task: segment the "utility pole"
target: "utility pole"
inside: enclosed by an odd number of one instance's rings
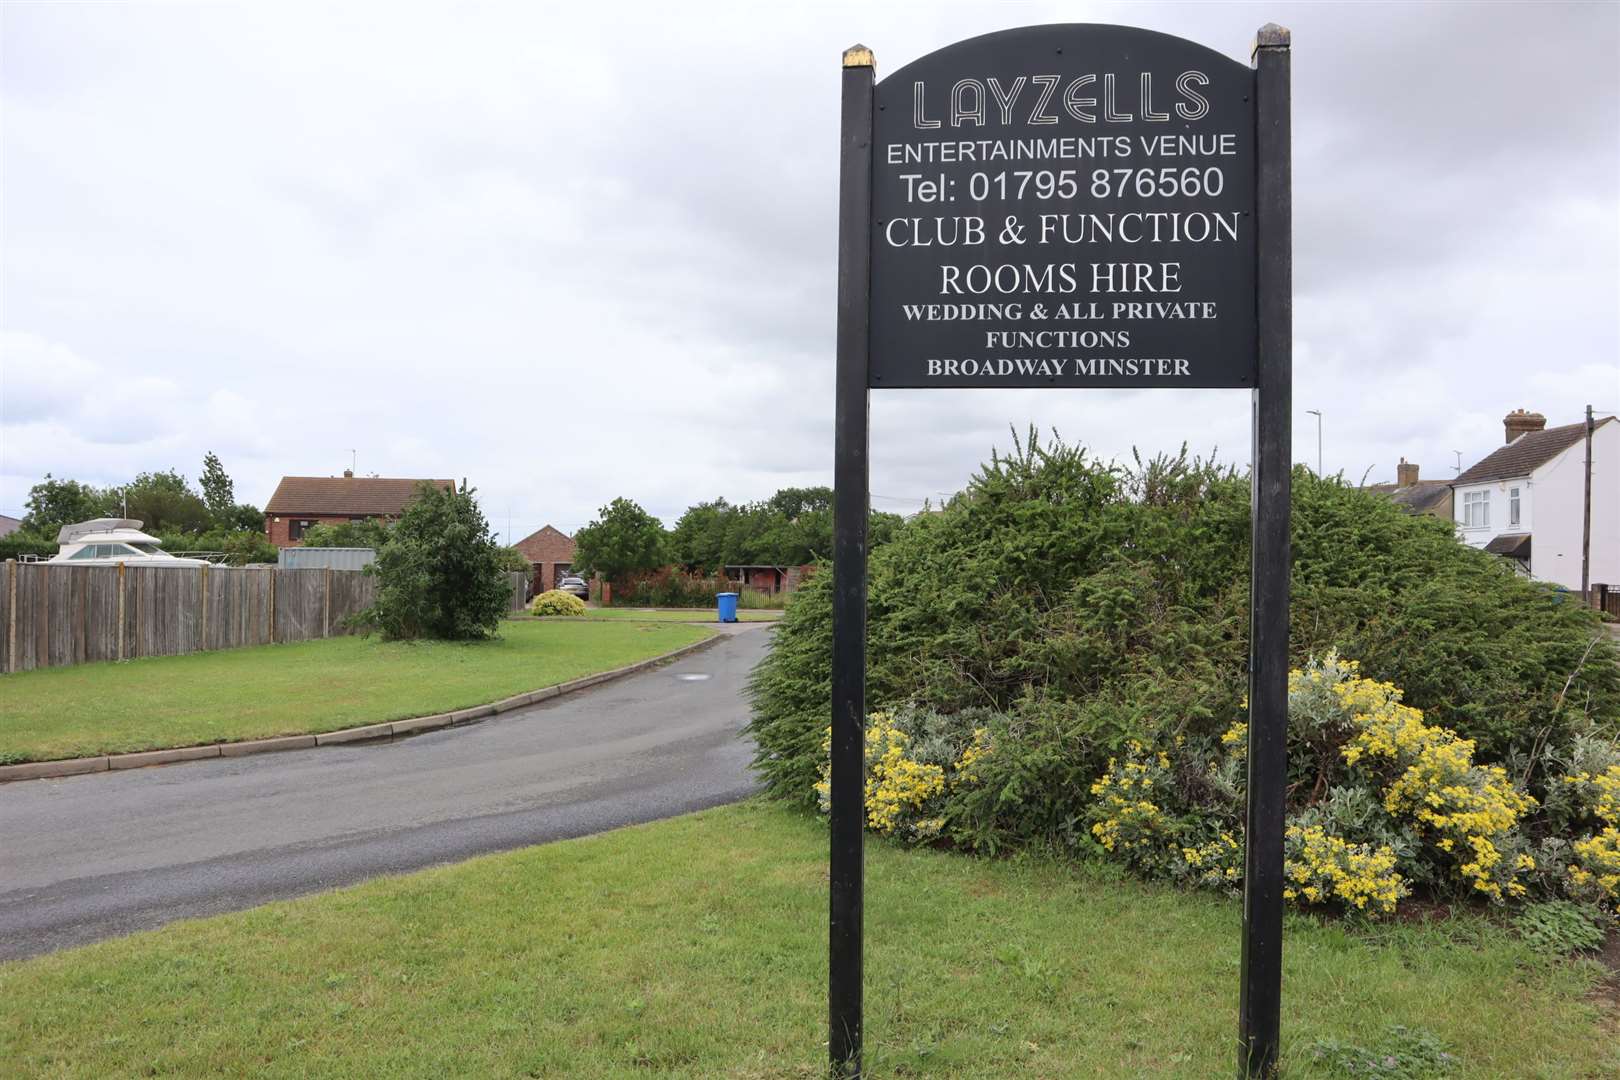
[[[1586,408],[1583,523],[1581,573],[1581,594],[1583,603],[1590,603],[1589,558],[1590,554],[1592,458],[1592,444],[1594,425],[1593,407],[1589,404]]]
[[[1317,475],[1320,480],[1323,475],[1323,415],[1320,410],[1310,409],[1306,412],[1315,416],[1317,420],[1318,436],[1318,462]]]
[[[1460,450],[1454,450],[1453,452],[1456,456],[1456,463],[1454,466],[1454,473],[1460,476],[1461,468],[1460,466],[1461,458]]]

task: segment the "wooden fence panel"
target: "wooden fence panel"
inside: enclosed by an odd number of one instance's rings
[[[288,642],[313,639],[322,637],[325,592],[324,581],[327,572],[323,569],[276,570],[276,599],[277,641]]]
[[[306,640],[349,633],[348,620],[375,602],[376,580],[360,571],[318,569],[101,567],[6,562],[0,566],[0,673],[99,661],[184,654],[197,651]],[[523,608],[528,575],[509,574],[511,611]]]

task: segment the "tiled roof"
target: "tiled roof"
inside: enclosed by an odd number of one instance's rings
[[[1526,476],[1584,437],[1585,423],[1581,422],[1523,434],[1485,457],[1451,482],[1453,486]],[[1610,416],[1598,420],[1595,426],[1600,427],[1617,418]]]
[[[1502,534],[1493,538],[1487,543],[1485,550],[1490,553],[1527,561],[1531,558],[1532,542],[1532,534]]]
[[[429,479],[358,477],[283,477],[265,508],[265,513],[281,515],[307,514],[312,515],[388,516],[400,514],[414,496],[419,484],[428,483],[440,489],[454,490],[454,481],[446,479]]]
[[[1448,494],[1451,482],[1440,480],[1421,480],[1401,488],[1391,483],[1367,485],[1367,490],[1386,495],[1398,504],[1415,513],[1423,513],[1437,504]]]

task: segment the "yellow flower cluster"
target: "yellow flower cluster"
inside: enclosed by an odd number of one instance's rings
[[[1248,737],[1248,726],[1246,722],[1239,721],[1233,724],[1227,731],[1223,733],[1220,740],[1223,746],[1230,747],[1245,745]]]
[[[979,783],[980,777],[976,769],[977,763],[992,752],[992,745],[988,728],[981,727],[974,730],[972,739],[954,766],[952,784],[953,788]]]
[[[1182,858],[1199,883],[1212,886],[1233,885],[1242,879],[1244,849],[1231,833],[1223,830],[1216,839],[1204,844],[1180,849]]]
[[[1328,834],[1318,826],[1290,826],[1284,836],[1296,855],[1285,862],[1285,875],[1290,883],[1284,890],[1285,899],[1314,904],[1337,900],[1359,910],[1370,908],[1386,913],[1393,911],[1399,898],[1407,892],[1405,880],[1395,870],[1396,857],[1388,847],[1381,846],[1375,850],[1366,844],[1352,844]]]
[[[1534,867],[1525,856],[1511,861],[1503,859],[1502,844],[1537,802],[1514,787],[1503,768],[1474,764],[1474,743],[1445,728],[1424,723],[1421,711],[1400,703],[1400,692],[1390,684],[1350,677],[1332,685],[1332,691],[1351,716],[1356,735],[1340,750],[1345,762],[1376,772],[1390,767],[1398,772],[1384,790],[1384,806],[1391,814],[1412,819],[1437,847],[1456,860],[1458,873],[1476,891],[1495,900],[1525,895],[1525,887],[1514,879],[1519,871]]]
[[[1568,869],[1570,881],[1581,888],[1595,886],[1609,902],[1620,902],[1620,828],[1610,825],[1595,835],[1575,842],[1572,848],[1580,862],[1571,864]]]
[[[1582,889],[1595,888],[1611,904],[1620,904],[1620,765],[1615,765],[1595,775],[1581,771],[1565,778],[1565,782],[1573,786],[1591,802],[1592,812],[1605,826],[1596,834],[1574,842],[1573,850],[1578,861],[1569,866],[1567,872],[1571,883]]]
[[[1578,772],[1563,778],[1565,783],[1576,788],[1582,802],[1590,802],[1593,815],[1611,825],[1620,826],[1620,765],[1613,765],[1601,773]]]
[[[1164,813],[1148,796],[1155,784],[1155,774],[1162,776],[1170,767],[1168,756],[1162,751],[1150,756],[1141,742],[1129,740],[1126,760],[1122,763],[1116,758],[1110,758],[1108,769],[1089,789],[1098,800],[1091,813],[1099,819],[1091,826],[1091,832],[1107,851],[1125,853],[1144,850],[1158,844],[1158,834],[1164,823]]]
[[[894,725],[891,713],[875,713],[869,718],[866,735],[866,772],[865,795],[868,827],[882,834],[893,833],[906,810],[920,810],[927,801],[944,790],[944,770],[939,765],[916,762],[905,755],[909,737]]]
[[[940,765],[916,760],[910,756],[910,737],[896,725],[892,712],[873,712],[868,718],[865,735],[865,803],[867,827],[886,836],[899,833],[913,840],[929,840],[940,835],[946,822],[938,813],[920,817],[935,799],[947,791],[980,782],[976,766],[994,750],[988,728],[978,728],[949,773]],[[831,793],[830,772],[831,728],[826,729],[822,743],[823,764],[818,781],[813,785],[823,812],[830,811]]]

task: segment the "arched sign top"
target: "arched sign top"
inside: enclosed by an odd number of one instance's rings
[[[979,60],[1032,59],[1050,55],[1060,71],[1079,73],[1088,62],[1095,63],[1097,72],[1118,72],[1134,61],[1189,63],[1207,72],[1221,71],[1243,79],[1253,75],[1249,67],[1205,45],[1162,32],[1114,24],[1098,23],[1055,23],[997,31],[958,41],[922,56],[878,80],[879,94],[888,86],[926,76],[937,64],[956,71]]]
[[[1059,24],[1000,31],[952,44],[909,63],[876,85],[872,161],[871,388],[983,387],[1252,387],[1256,384],[1254,72],[1210,48],[1163,33],[1105,24]]]

